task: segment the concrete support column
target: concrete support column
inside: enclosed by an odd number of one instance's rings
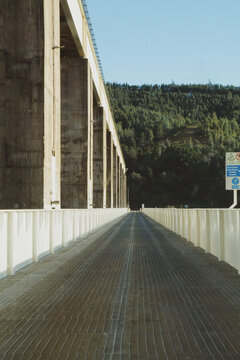
[[[119,158],[117,152],[116,153],[116,203],[115,207],[118,208],[119,208]]]
[[[95,208],[106,208],[106,187],[107,153],[107,128],[103,108],[95,105],[93,115],[93,203]]]
[[[93,88],[92,77],[88,61],[89,60],[78,57],[61,57],[62,95],[62,123],[61,132],[62,144],[62,168],[61,175],[62,179],[61,183],[62,203],[62,208],[91,208],[93,203]]]
[[[120,187],[121,193],[120,206],[121,208],[125,207],[124,204],[125,203],[124,200],[124,176],[125,178],[124,172],[122,166],[120,166],[120,175],[121,173],[120,180]]]
[[[127,198],[127,177],[125,173],[124,176],[124,207],[126,208],[128,206],[127,201],[128,201]]]
[[[113,208],[113,144],[111,132],[108,129],[107,131],[107,193],[106,206],[109,208]]]
[[[113,208],[116,208],[117,202],[117,157],[116,148],[114,144],[113,145]]]
[[[119,162],[118,169],[118,207],[121,208],[122,193],[121,180],[122,176],[121,169],[122,171],[120,160],[119,158],[118,164]]]
[[[122,167],[121,169],[121,206],[123,209],[124,205],[124,173]]]
[[[29,0],[14,1],[10,0],[0,0],[0,135],[0,208],[51,208],[51,205],[59,207],[60,193],[60,89],[59,10],[59,0],[45,0],[41,1]]]
[[[55,208],[60,208],[61,188],[61,114],[60,116],[61,108],[60,71],[60,0],[44,0],[44,25],[45,35],[44,39],[45,43],[44,54],[45,52],[44,61],[44,209]]]

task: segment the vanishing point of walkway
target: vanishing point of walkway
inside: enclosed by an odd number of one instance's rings
[[[240,277],[234,269],[202,251],[139,213],[130,213],[112,226],[108,226],[84,240],[74,244],[18,272],[15,277],[9,277],[0,281],[0,359],[33,359],[93,360],[174,359],[240,359]]]

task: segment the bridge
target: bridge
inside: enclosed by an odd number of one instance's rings
[[[126,168],[101,74],[99,63],[94,50],[94,46],[82,3],[77,0],[54,0],[11,2],[13,1],[1,1],[0,28],[1,32],[0,43],[0,112],[1,116],[0,133],[0,209],[112,208],[126,207]]]
[[[0,223],[0,359],[96,359],[149,359],[240,359],[240,353],[240,283],[239,210],[209,209],[156,209],[143,208],[138,213],[127,210],[126,181],[126,168],[104,84],[101,67],[95,45],[85,1],[75,0],[0,0]]]

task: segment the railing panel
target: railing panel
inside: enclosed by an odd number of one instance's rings
[[[37,245],[37,254],[38,258],[45,256],[50,253],[50,212],[52,211],[40,211],[39,213],[35,212],[37,219],[36,223],[37,229],[36,227],[35,233],[37,233],[37,237],[36,241]]]
[[[61,247],[62,247],[62,222],[62,215],[61,211],[57,211],[59,210],[55,211],[52,211],[50,214],[51,218],[50,221],[51,230],[50,241],[50,252],[53,253],[54,253],[55,250]]]
[[[207,210],[209,218],[209,247],[208,251],[220,259],[221,255],[221,237],[220,230],[219,215],[219,211],[214,209],[215,210]]]
[[[189,239],[189,235],[190,237],[189,232],[189,211],[185,210],[182,211],[183,227],[183,237],[187,239],[188,241]]]
[[[7,250],[8,252],[7,243],[7,214],[5,213],[0,213],[0,278],[6,276],[7,272]]]
[[[33,244],[32,240],[33,236],[33,213],[29,211],[30,212],[25,212],[17,213],[16,222],[17,227],[16,230],[16,237],[13,239],[14,243],[14,247],[13,252],[14,256],[13,263],[14,269],[15,271],[27,264],[32,263]]]
[[[192,242],[195,246],[199,246],[200,242],[199,237],[199,229],[198,214],[196,209],[193,209],[189,210],[189,236],[188,240]]]
[[[223,210],[223,219],[224,225],[223,229],[224,243],[224,260],[231,265],[239,270],[239,253],[240,247],[239,220],[240,213],[239,210]]]
[[[184,231],[183,216],[183,211],[181,208],[178,212],[177,210],[178,220],[178,229],[177,233],[181,236],[183,237],[184,236],[184,232],[183,229]]]
[[[208,215],[206,210],[204,209],[200,209],[198,210],[199,222],[199,243],[200,247],[207,251],[208,251],[209,247],[209,237],[208,230],[209,232],[208,225]]]

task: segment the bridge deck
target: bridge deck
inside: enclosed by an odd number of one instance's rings
[[[16,276],[3,279],[0,284],[0,359],[81,359],[98,360],[109,359],[145,359],[240,359],[240,278],[234,269],[191,245],[139,213],[131,213],[121,221],[115,222],[115,227],[99,232],[97,241],[92,234],[87,241],[92,241],[90,245],[84,248],[84,244],[79,242],[20,271]]]

